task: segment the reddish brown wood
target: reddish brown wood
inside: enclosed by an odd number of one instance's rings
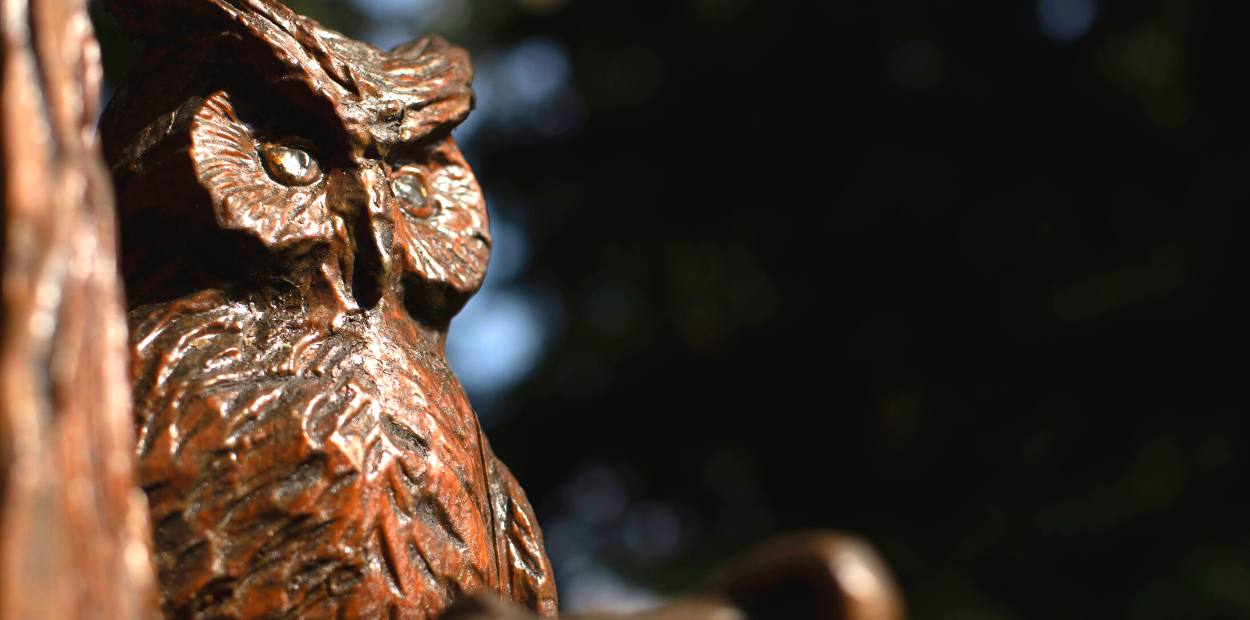
[[[123,235],[123,264],[130,301],[131,353],[140,478],[150,501],[163,610],[169,618],[433,618],[464,593],[492,592],[542,615],[555,615],[556,593],[534,513],[515,479],[493,454],[442,349],[450,320],[482,283],[491,244],[482,192],[448,132],[472,109],[468,54],[434,36],[386,52],[329,31],[270,0],[113,0],[106,3],[128,33],[149,43],[100,122],[118,193]]]
[[[811,532],[776,537],[750,551],[714,578],[710,591],[731,602],[752,617],[818,618],[824,620],[902,620],[906,615],[903,599],[888,567],[869,543],[852,535],[830,532]]]
[[[579,620],[744,620],[782,618],[796,620],[904,620],[906,612],[902,597],[887,566],[869,544],[854,536],[831,532],[809,532],[774,538],[751,550],[718,574],[703,592],[679,598],[662,607],[625,616],[593,611],[575,616]],[[461,598],[448,611],[443,620],[524,620],[534,617],[521,609],[481,596]]]
[[[0,81],[4,265],[0,388],[0,618],[155,618],[157,593],[166,618],[519,618],[555,615],[556,595],[535,517],[517,482],[494,456],[442,351],[450,319],[481,284],[491,245],[481,190],[448,133],[472,108],[471,70],[464,52],[433,36],[386,53],[335,34],[269,0],[112,0],[126,31],[150,44],[101,121],[120,198],[129,304],[133,425],[125,387],[126,343],[115,257],[111,190],[91,126],[99,77],[98,55],[81,0],[1,0],[4,29]],[[702,593],[632,617],[658,620],[805,617],[851,620],[900,620],[904,608],[887,570],[868,545],[845,535],[817,534],[774,540],[746,556]],[[155,565],[148,547],[148,503],[154,525]]]
[[[132,453],[134,442],[125,368],[126,337],[120,281],[117,277],[112,189],[94,135],[101,73],[98,47],[82,0],[0,0],[0,247],[4,256],[0,338],[0,618],[17,620],[89,618],[127,620],[155,617],[155,598],[147,544],[146,502],[135,484]]]

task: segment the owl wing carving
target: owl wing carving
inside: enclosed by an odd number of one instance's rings
[[[500,588],[506,598],[545,615],[557,615],[557,599],[549,561],[546,556],[537,520],[523,490],[507,468],[491,451],[484,441],[492,491],[491,495],[496,531],[497,556],[500,560],[502,581]]]

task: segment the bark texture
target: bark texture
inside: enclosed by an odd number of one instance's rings
[[[101,77],[98,48],[83,0],[1,0],[0,33],[0,240],[4,259],[0,321],[0,618],[29,620],[90,618],[124,620],[156,617],[148,541],[146,500],[136,484],[133,456],[134,436],[126,368],[126,329],[121,286],[117,273],[113,192],[95,136]]]

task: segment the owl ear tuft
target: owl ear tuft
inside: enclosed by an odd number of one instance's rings
[[[400,142],[415,142],[436,131],[449,131],[466,119],[474,106],[475,100],[472,88],[473,70],[467,51],[451,44],[441,36],[429,35],[420,39],[394,48],[377,68],[378,78],[387,81],[389,92],[401,98],[411,113],[406,114],[400,130]]]
[[[219,30],[226,18],[221,2],[217,0],[103,0],[104,7],[118,18],[118,23],[124,37],[129,40],[139,40],[150,42],[179,38],[189,38],[210,30]]]
[[[289,12],[285,7],[269,0],[103,0],[104,8],[117,17],[124,37],[148,41],[194,36],[205,31],[218,30],[230,17],[230,13],[251,12],[272,12],[276,6]]]
[[[315,32],[311,22],[301,17],[276,0],[104,0],[105,9],[116,15],[124,37],[152,43],[163,42],[192,42],[201,37],[216,35],[224,31],[234,32],[248,39],[258,40],[273,50],[277,57],[295,61],[296,71],[301,72],[306,80],[316,82],[319,74],[323,74],[352,95],[360,95],[361,85],[348,67]]]

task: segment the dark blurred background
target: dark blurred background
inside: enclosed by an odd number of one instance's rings
[[[478,110],[455,134],[488,193],[497,247],[485,288],[454,323],[448,352],[499,454],[527,489],[540,517],[566,609],[645,607],[698,584],[715,567],[768,535],[809,527],[858,531],[877,544],[901,580],[916,620],[1250,618],[1250,511],[1246,507],[1247,424],[1236,382],[1243,374],[1233,264],[1249,190],[1244,58],[1247,20],[1210,1],[1001,0],[836,2],[736,0],[289,0],[292,9],[384,48],[436,31],[474,53]],[[108,81],[115,84],[137,52],[96,5]]]

